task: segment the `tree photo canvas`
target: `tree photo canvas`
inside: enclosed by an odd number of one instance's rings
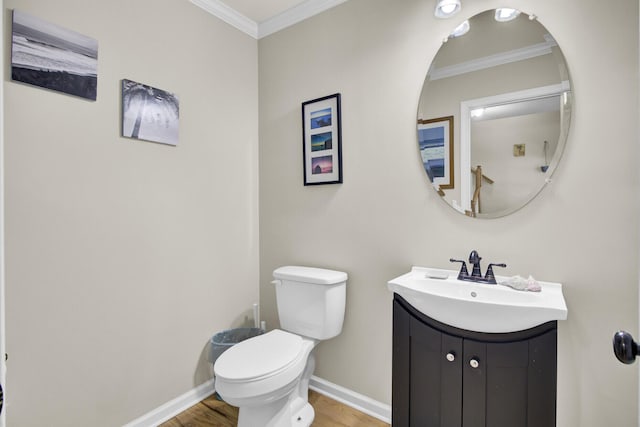
[[[137,139],[177,146],[179,134],[179,98],[175,94],[130,80],[122,79],[122,136]]]

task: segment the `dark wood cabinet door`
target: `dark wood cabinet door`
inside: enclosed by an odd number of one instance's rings
[[[462,409],[463,365],[463,339],[444,333],[442,335],[442,347],[441,370],[442,374],[441,383],[441,422],[440,427],[458,427],[462,426]]]
[[[441,332],[413,318],[410,325],[411,332],[410,368],[411,372],[410,389],[410,427],[432,426],[437,427],[461,427],[462,397],[462,339]]]
[[[486,411],[486,427],[509,427],[513,426],[534,427],[556,427],[556,401],[557,329],[552,329],[530,339],[500,343],[486,343],[486,395],[485,399]]]
[[[463,421],[462,425],[465,427],[485,427],[486,413],[485,399],[486,395],[486,379],[487,367],[486,344],[481,342],[470,340],[464,340],[463,385],[462,384],[463,413]]]
[[[547,332],[529,340],[528,390],[528,402],[527,427],[556,427],[557,395],[557,329],[552,329]]]
[[[400,304],[394,302],[393,317],[394,321],[393,344],[392,411],[392,425],[404,427],[414,426],[421,427],[462,427],[462,364],[463,356],[462,339],[446,333],[442,333],[411,316]]]
[[[410,396],[411,375],[410,366],[410,323],[411,315],[398,302],[394,300],[393,307],[393,338],[392,361],[392,426],[408,427],[410,418],[410,406],[409,408]]]
[[[528,382],[529,346],[528,341],[518,341],[509,343],[486,343],[486,395],[485,399],[486,411],[486,426],[504,427],[517,426],[527,426]]]

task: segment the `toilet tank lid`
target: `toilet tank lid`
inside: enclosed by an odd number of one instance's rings
[[[347,278],[348,278],[347,273],[338,271],[312,267],[294,266],[286,266],[275,269],[272,276],[277,279],[284,280],[297,281],[305,283],[331,285],[346,282]]]

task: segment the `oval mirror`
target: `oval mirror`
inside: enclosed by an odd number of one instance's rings
[[[495,218],[509,214],[526,205],[548,184],[561,156],[567,138],[571,111],[571,88],[568,71],[562,52],[553,38],[534,16],[511,9],[497,9],[483,12],[469,19],[455,29],[437,52],[425,80],[418,108],[417,132],[420,155],[428,179],[443,200],[459,212],[472,217]]]

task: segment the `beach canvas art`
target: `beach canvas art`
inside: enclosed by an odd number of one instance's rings
[[[436,127],[418,129],[419,139],[419,145],[424,167],[431,181],[433,182],[434,178],[441,178],[445,176],[444,163],[444,135],[445,137],[444,127],[440,126]]]
[[[96,101],[97,93],[97,77],[98,43],[95,39],[38,18],[14,9],[13,14],[11,63],[12,80],[21,82],[69,94]]]
[[[177,145],[179,134],[179,99],[175,94],[130,80],[122,79],[122,136],[171,145]]]
[[[417,128],[418,134],[418,142],[424,168],[430,181],[440,189],[450,189],[454,188],[454,180],[453,173],[454,169],[453,152],[453,116],[427,120],[419,119]]]

